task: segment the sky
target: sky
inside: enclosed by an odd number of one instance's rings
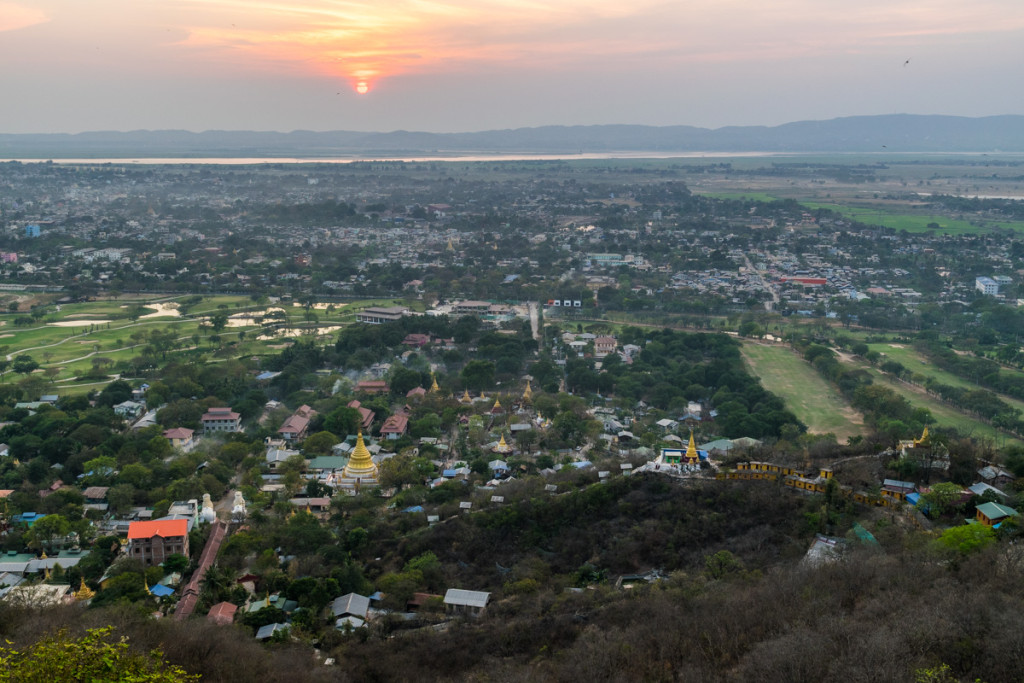
[[[858,115],[904,113],[979,116],[1024,113],[1024,2],[1017,0],[408,0],[0,0],[0,133],[42,133],[148,129],[237,130],[473,131],[548,125],[630,124],[703,126],[766,125]]]

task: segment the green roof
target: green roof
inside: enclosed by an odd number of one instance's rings
[[[989,519],[998,519],[1010,516],[1015,516],[1019,513],[1013,508],[993,502],[988,502],[977,506],[977,510]]]
[[[345,467],[349,458],[342,456],[319,456],[308,461],[308,469],[329,470],[339,470]]]

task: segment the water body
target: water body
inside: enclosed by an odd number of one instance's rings
[[[607,152],[601,153],[558,154],[500,154],[392,157],[239,157],[177,158],[173,157],[151,158],[96,158],[12,159],[22,163],[47,163],[75,165],[186,165],[190,164],[209,165],[262,165],[285,164],[339,164],[400,162],[408,163],[449,162],[546,161],[640,159],[706,158],[771,157],[807,156],[807,153],[751,152]]]

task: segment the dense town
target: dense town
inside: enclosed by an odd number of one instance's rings
[[[991,222],[1013,222],[1016,202],[935,196],[920,200],[934,215],[988,226],[971,233],[907,232],[787,200],[729,198],[690,191],[703,177],[730,174],[728,164],[376,163],[245,166],[123,166],[0,163],[0,324],[6,336],[0,380],[0,604],[94,612],[131,604],[146,618],[220,628],[269,653],[303,651],[303,667],[388,678],[378,654],[391,651],[395,663],[458,650],[472,632],[500,642],[506,667],[555,656],[509,635],[543,612],[547,635],[564,627],[562,648],[583,662],[589,616],[633,600],[657,600],[656,590],[705,595],[714,581],[748,591],[781,566],[824,572],[853,558],[893,557],[927,538],[944,572],[987,550],[993,563],[1014,563],[1024,465],[1021,421],[1024,238]],[[748,344],[785,347],[857,415],[858,432],[843,436],[810,429],[798,411],[749,368]],[[126,325],[108,357],[74,378],[51,355],[75,335],[22,348],[17,335],[60,326],[96,304],[106,306],[90,327]],[[906,400],[883,377],[970,416],[1002,439],[996,444]],[[944,372],[941,381],[878,353],[883,344],[894,352],[907,347]],[[197,332],[175,336],[139,320],[161,314],[195,321]],[[453,678],[468,675],[492,652],[436,666]],[[730,656],[747,668],[756,650],[738,646]],[[983,671],[980,657],[954,663],[961,672]]]

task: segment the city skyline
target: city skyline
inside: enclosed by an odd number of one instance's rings
[[[1024,52],[1024,10],[1010,0],[982,0],[969,6],[949,1],[873,0],[851,7],[811,0],[788,0],[767,5],[738,0],[669,3],[641,0],[628,4],[559,0],[555,2],[307,0],[286,4],[268,0],[160,0],[149,3],[0,0],[0,60],[11,66],[0,79],[6,102],[0,113],[0,134],[152,129],[432,131],[449,132],[555,125],[619,123],[698,126],[763,125],[855,115],[907,113],[977,116],[1024,113],[1024,94],[1010,87]]]

